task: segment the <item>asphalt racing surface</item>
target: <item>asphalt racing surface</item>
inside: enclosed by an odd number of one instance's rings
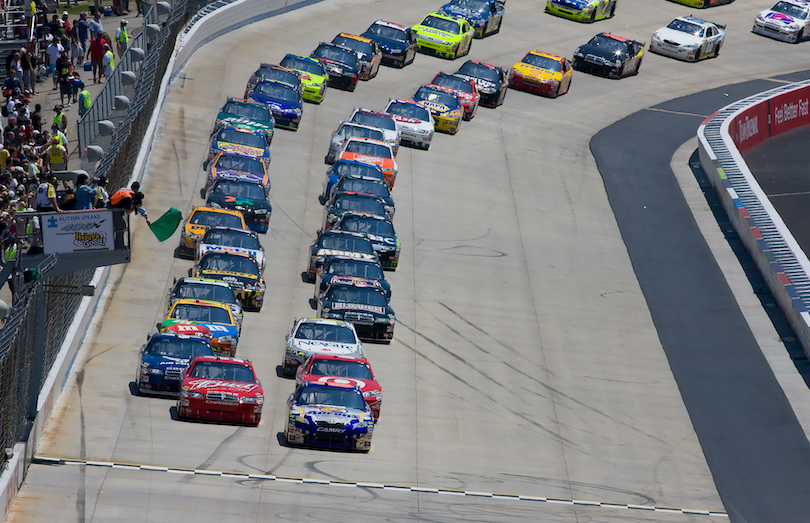
[[[768,77],[806,69],[807,45],[790,46],[746,32],[760,7],[740,2],[706,11],[706,18],[730,25],[728,40],[719,58],[692,65],[649,54],[638,76],[616,81],[576,73],[569,93],[554,101],[510,90],[502,108],[483,109],[454,136],[436,135],[430,151],[400,149],[394,222],[403,248],[399,270],[389,275],[398,321],[392,345],[367,345],[367,355],[384,390],[382,414],[367,455],[285,447],[283,434],[293,382],[275,375],[292,318],[311,315],[312,286],[301,281],[308,248],[323,218],[318,199],[326,167],[322,162],[331,133],[354,106],[382,108],[389,98],[407,97],[439,71],[455,72],[464,59],[451,62],[421,55],[404,70],[382,68],[378,77],[348,93],[330,89],[322,105],[305,105],[303,123],[296,133],[278,130],[273,142],[271,231],[261,239],[268,254],[266,302],[261,312],[247,314],[237,355],[253,360],[267,397],[259,427],[176,421],[173,401],[131,394],[138,347],[165,312],[165,294],[174,277],[185,276],[192,263],[172,257],[178,236],[160,245],[140,221],[136,223],[132,264],[112,269],[104,305],[87,337],[37,454],[57,461],[33,464],[8,521],[34,522],[111,521],[392,521],[705,522],[723,520],[725,509],[763,514],[775,497],[762,498],[741,482],[739,494],[752,498],[743,508],[716,474],[718,446],[707,440],[701,420],[716,403],[710,397],[698,417],[678,364],[669,353],[670,322],[687,323],[697,313],[745,328],[730,302],[707,310],[706,288],[670,303],[649,286],[649,265],[670,245],[701,252],[692,230],[666,230],[686,214],[653,219],[662,229],[634,240],[626,228],[640,194],[661,187],[650,204],[662,206],[679,194],[666,179],[640,179],[625,166],[629,198],[618,198],[614,157],[593,146],[605,174],[604,182],[589,147],[596,133],[647,107],[657,108],[629,118],[634,130],[621,138],[627,163],[640,153],[666,171],[673,151],[691,136],[683,129],[744,94],[777,85]],[[306,54],[341,31],[360,33],[377,18],[414,24],[441,3],[424,1],[328,0],[242,28],[201,48],[173,84],[165,102],[143,183],[148,208],[155,217],[172,205],[187,214],[200,200],[207,140],[216,112],[228,96],[242,96],[245,82],[260,62],[278,62],[286,52]],[[615,18],[589,26],[545,15],[536,0],[509,0],[501,33],[473,43],[470,58],[509,67],[533,47],[568,56],[596,32],[607,31],[648,42],[652,31],[691,9],[661,0],[622,0]],[[757,81],[724,96],[666,105],[665,101],[748,80]],[[646,134],[664,135],[672,124],[675,136],[648,147]],[[705,330],[683,329],[700,339]],[[767,482],[769,463],[759,463]],[[737,424],[728,445],[740,438]],[[751,387],[770,384],[764,376]]]

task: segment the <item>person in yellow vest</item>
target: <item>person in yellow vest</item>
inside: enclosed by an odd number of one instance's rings
[[[46,176],[41,179],[41,182],[37,188],[36,193],[36,208],[37,212],[51,212],[55,211],[61,213],[64,211],[59,207],[56,197],[55,182],[56,184],[56,177]]]
[[[46,167],[49,167],[51,171],[63,171],[68,170],[68,154],[66,148],[62,145],[60,143],[58,138],[54,137],[51,141],[51,144],[48,148],[44,157]]]
[[[59,130],[66,133],[67,125],[67,117],[63,111],[63,107],[61,104],[55,106],[54,109],[53,125],[57,126]]]
[[[114,61],[114,55],[110,48],[109,44],[104,43],[104,56],[102,62],[104,70],[105,81],[108,81],[112,74],[115,66]]]
[[[81,117],[88,112],[92,104],[92,100],[89,92],[85,86],[79,93],[79,116]]]
[[[127,51],[129,38],[128,39],[127,26],[128,22],[126,19],[122,19],[119,27],[116,32],[115,39],[117,46],[117,50],[119,59],[123,58],[123,54]]]

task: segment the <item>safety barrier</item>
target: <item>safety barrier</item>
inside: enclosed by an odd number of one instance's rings
[[[810,124],[810,80],[780,87],[743,99],[720,110],[705,120],[698,130],[700,164],[713,184],[733,225],[758,266],[777,302],[786,315],[802,344],[806,355],[810,356],[810,262],[748,168],[741,154],[761,142],[795,128]]]

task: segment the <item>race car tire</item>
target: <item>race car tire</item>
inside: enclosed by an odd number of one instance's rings
[[[700,59],[702,55],[702,49],[700,48],[699,47],[695,55],[693,62],[699,62]]]
[[[615,14],[616,6],[616,2],[614,2],[612,6],[609,14],[609,18],[613,18]]]
[[[795,38],[793,42],[791,43],[797,44],[803,40],[804,39],[804,35],[805,29],[803,29],[797,33]]]
[[[715,51],[715,57],[719,56],[720,51],[722,47],[722,41],[718,46],[716,50]]]
[[[282,367],[282,375],[285,377],[289,378],[294,376],[294,372],[290,366],[283,362]]]
[[[497,28],[492,32],[492,34],[496,34],[500,32],[501,27],[503,19],[502,17],[499,21]]]
[[[637,63],[635,70],[635,75],[639,74],[640,68],[642,64],[642,60],[640,59]]]
[[[205,194],[206,192],[205,188],[201,188],[200,191],[200,195],[202,199],[204,199],[206,198]]]
[[[591,24],[595,22],[596,16],[596,11],[594,10],[591,15],[587,22]]]

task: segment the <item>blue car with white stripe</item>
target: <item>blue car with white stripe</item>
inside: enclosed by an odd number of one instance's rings
[[[180,379],[182,371],[188,367],[190,360],[198,356],[215,356],[211,343],[204,337],[180,335],[176,333],[168,332],[153,335],[149,337],[147,343],[142,346],[139,353],[139,365],[135,378],[135,382],[140,393],[176,396],[179,392]]]
[[[451,2],[442,6],[439,11],[444,14],[466,19],[474,28],[474,38],[483,38],[488,35],[498,33],[500,30],[505,9],[505,2],[498,0],[452,0]]]
[[[303,100],[301,91],[283,83],[264,79],[249,91],[247,98],[266,105],[272,110],[276,126],[294,131],[298,129],[301,120],[303,108]]]

